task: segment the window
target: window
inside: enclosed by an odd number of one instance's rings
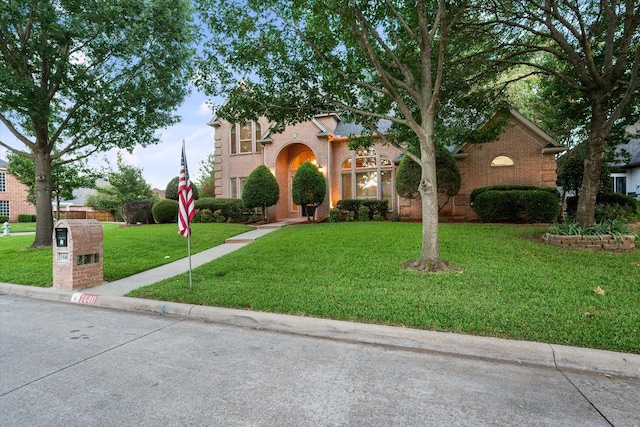
[[[627,195],[627,193],[626,176],[617,176],[613,175],[614,187],[614,193]]]
[[[234,155],[240,153],[240,154],[253,153],[260,153],[262,148],[260,143],[258,141],[261,137],[261,127],[259,123],[255,122],[247,122],[239,124],[232,124],[230,132],[230,154]]]
[[[0,192],[6,192],[6,174],[4,173],[0,173]]]
[[[237,187],[237,178],[230,178],[230,198],[238,198]]]
[[[242,193],[247,177],[241,177],[237,178],[230,178],[230,198],[241,198]]]
[[[3,216],[10,216],[10,203],[11,202],[7,201],[0,200],[0,215]]]
[[[342,199],[349,199],[354,198],[361,199],[375,199],[388,200],[391,208],[393,197],[393,185],[392,162],[386,155],[378,155],[374,148],[364,149],[355,150],[353,157],[345,159],[341,166],[342,174],[341,178],[342,188]]]
[[[495,167],[514,166],[514,162],[511,158],[507,156],[502,155],[494,158],[491,163],[491,167]]]

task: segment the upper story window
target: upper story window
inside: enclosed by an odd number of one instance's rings
[[[232,124],[230,134],[230,154],[260,153],[262,148],[260,143],[258,141],[261,137],[261,127],[259,123],[253,121],[242,123]]]
[[[4,173],[0,173],[0,192],[6,192],[6,174]]]
[[[388,200],[391,204],[392,200],[393,185],[392,180],[392,161],[386,156],[378,153],[372,148],[364,149],[360,148],[354,152],[353,157],[345,159],[342,164],[342,199],[349,199],[353,198],[360,199],[373,199]]]
[[[493,167],[510,166],[514,166],[514,160],[507,156],[502,155],[496,157],[492,160],[491,165]]]

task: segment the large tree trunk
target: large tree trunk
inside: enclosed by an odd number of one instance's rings
[[[421,194],[422,212],[422,249],[420,257],[414,264],[415,268],[426,271],[434,272],[448,270],[449,268],[441,258],[439,246],[439,231],[437,185],[435,158],[435,145],[432,137],[433,133],[433,126],[427,126],[427,128],[420,137],[421,147],[421,161],[422,171],[419,192]]]
[[[605,126],[608,112],[607,107],[608,98],[606,96],[594,96],[592,103],[592,115],[590,124],[589,139],[587,145],[584,162],[583,177],[578,202],[576,214],[576,221],[580,226],[585,227],[593,225],[595,221],[595,206],[604,159],[608,136]]]
[[[36,231],[35,240],[32,247],[50,247],[52,244],[53,218],[51,202],[52,198],[51,177],[51,161],[49,151],[45,148],[41,148],[41,144],[38,143],[34,153],[35,175],[36,220]]]

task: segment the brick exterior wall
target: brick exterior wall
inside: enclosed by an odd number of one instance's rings
[[[447,208],[445,213],[456,218],[476,219],[477,216],[470,205],[470,195],[474,189],[486,186],[506,184],[521,185],[530,185],[544,187],[556,187],[557,174],[556,170],[557,166],[554,153],[543,153],[543,148],[549,144],[549,140],[543,137],[538,129],[532,128],[531,124],[521,121],[517,116],[511,116],[511,122],[512,126],[506,129],[497,141],[479,145],[466,144],[459,150],[469,155],[457,160],[461,175],[461,187],[458,194]],[[498,156],[506,156],[513,160],[513,166],[491,166],[492,160]]]
[[[235,154],[231,154],[231,128],[236,126],[215,117],[209,124],[215,128],[214,159],[215,166],[214,179],[216,197],[232,198],[231,187],[232,178],[236,180],[236,197],[241,198],[239,181],[248,176],[258,165],[265,164],[275,176],[280,187],[280,199],[276,206],[268,208],[269,219],[281,219],[302,215],[292,204],[290,197],[293,172],[291,164],[298,154],[310,149],[316,162],[321,168],[327,180],[327,196],[317,211],[317,218],[324,218],[342,197],[342,165],[345,160],[353,157],[354,152],[348,149],[347,135],[339,135],[336,131],[339,127],[339,118],[334,115],[322,115],[310,121],[286,127],[282,132],[276,134],[268,131],[270,124],[264,118],[259,120],[263,144],[257,143],[258,137],[254,138],[251,152],[241,153],[238,146]],[[557,146],[548,136],[518,114],[514,113],[511,118],[512,125],[495,142],[478,145],[465,144],[461,149],[467,156],[457,160],[462,177],[462,184],[459,194],[450,200],[440,215],[463,219],[473,219],[477,217],[469,205],[469,197],[472,190],[479,187],[498,184],[517,184],[543,186],[556,186],[556,170],[555,153],[543,154],[542,149],[550,144]],[[397,163],[392,166],[393,192],[390,209],[402,216],[414,219],[421,219],[421,201],[400,198],[395,195],[395,174]],[[384,155],[393,162],[402,152],[395,147],[378,144],[373,146],[378,155]],[[494,158],[501,155],[507,156],[515,162],[513,166],[492,167],[491,163]]]
[[[304,123],[288,126],[280,133],[268,133],[269,124],[264,118],[258,121],[263,136],[268,136],[267,141],[257,149],[256,143],[250,153],[231,153],[231,129],[233,125],[223,120],[214,120],[209,124],[215,127],[214,162],[215,166],[214,183],[216,197],[231,198],[231,179],[239,180],[245,178],[259,165],[265,164],[275,176],[280,188],[280,199],[275,206],[268,208],[268,214],[271,220],[302,216],[301,209],[293,205],[291,198],[291,181],[295,172],[292,168],[292,162],[301,153],[311,150],[314,159],[327,179],[327,194],[324,201],[317,209],[316,216],[320,219],[327,217],[330,209],[334,207],[342,197],[341,180],[341,166],[343,161],[353,156],[353,151],[348,149],[348,142],[346,138],[337,138],[330,142],[329,134],[333,135],[340,120],[334,115],[325,115]],[[392,160],[400,154],[399,150],[393,147],[374,145],[376,152]],[[241,198],[240,187],[236,180],[236,197]]]
[[[52,237],[54,241],[53,250],[53,288],[73,290],[103,284],[103,232],[101,224],[96,220],[61,220],[56,223]],[[67,247],[60,246],[56,240],[56,228],[67,229]]]
[[[36,214],[36,207],[27,201],[28,192],[27,187],[18,180],[12,175],[8,173],[6,169],[0,167],[0,174],[5,174],[6,190],[5,192],[0,191],[0,201],[8,201],[9,205],[10,215],[9,222],[13,223],[18,222],[18,215],[23,214]]]

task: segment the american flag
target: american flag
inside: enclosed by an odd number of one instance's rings
[[[189,178],[185,149],[185,143],[183,140],[182,149],[182,154],[178,188],[179,205],[178,216],[178,230],[181,235],[188,237],[191,235],[190,222],[193,218],[195,214],[195,209],[192,188]]]

